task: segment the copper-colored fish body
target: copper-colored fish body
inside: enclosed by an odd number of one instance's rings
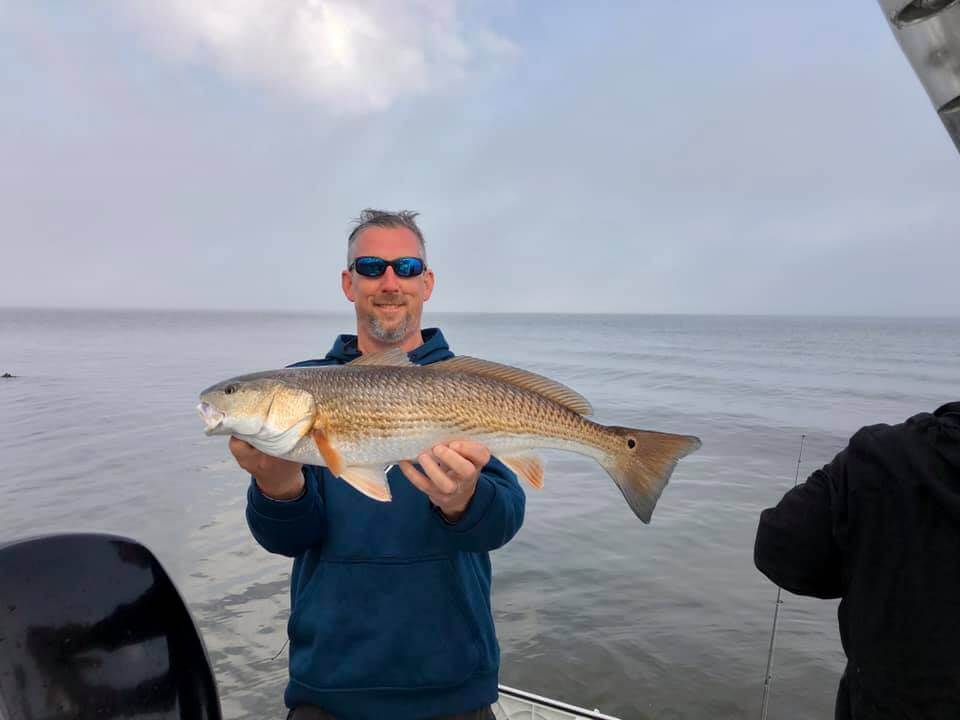
[[[244,423],[247,428],[258,424],[248,418],[236,421],[223,387],[232,382],[238,389],[253,381],[261,384],[256,392],[274,395],[261,426],[289,445],[263,443],[257,435],[242,437],[265,452],[300,462],[327,466],[367,495],[380,500],[390,499],[382,468],[403,459],[413,459],[436,444],[466,439],[480,442],[534,487],[542,484],[542,465],[530,451],[543,448],[567,450],[594,458],[610,473],[636,514],[646,522],[678,459],[699,447],[698,438],[600,425],[583,416],[591,411],[588,402],[572,390],[549,379],[511,367],[463,356],[426,366],[411,365],[404,352],[396,350],[362,359],[349,365],[286,369],[229,380],[203,392],[201,406],[223,415],[217,432],[237,434],[230,429]],[[246,401],[244,412],[264,412],[265,402]],[[308,428],[302,418],[312,398],[312,421]]]

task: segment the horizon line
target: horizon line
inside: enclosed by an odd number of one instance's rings
[[[926,319],[960,320],[960,314],[901,314],[897,315],[850,313],[827,314],[823,313],[769,312],[698,312],[676,311],[546,311],[534,310],[516,311],[438,310],[424,312],[424,317],[431,315],[527,316],[532,315],[555,316],[654,316],[743,318],[756,317],[772,318],[879,319],[894,319],[899,320]],[[352,310],[271,308],[159,307],[50,306],[32,306],[0,305],[0,312],[13,311],[129,313],[179,313],[242,314],[336,315],[353,316]]]

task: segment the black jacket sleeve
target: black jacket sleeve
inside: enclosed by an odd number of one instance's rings
[[[761,515],[754,548],[755,566],[774,583],[792,593],[823,598],[837,598],[843,595],[843,558],[834,533],[834,515],[837,503],[836,481],[845,470],[845,451],[829,465],[815,472],[802,484],[789,491],[775,507],[764,510]]]

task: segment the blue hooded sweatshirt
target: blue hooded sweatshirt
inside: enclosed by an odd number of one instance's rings
[[[341,720],[414,720],[467,711],[496,702],[500,655],[491,610],[491,565],[488,553],[508,542],[521,527],[526,499],[514,473],[493,457],[480,474],[474,497],[463,516],[452,525],[394,466],[387,475],[393,497],[390,503],[373,502],[323,467],[304,466],[305,492],[297,501],[271,501],[252,483],[248,491],[247,522],[254,537],[267,551],[295,558],[291,578],[291,614],[288,622],[290,679],[284,697],[286,706],[317,705]],[[439,329],[423,330],[423,344],[408,354],[412,362],[423,365],[453,357]],[[341,335],[325,358],[298,362],[293,367],[344,364],[360,356],[355,335]]]

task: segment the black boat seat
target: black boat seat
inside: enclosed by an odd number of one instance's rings
[[[0,545],[0,720],[107,720],[111,718],[142,718],[152,720],[222,720],[214,677],[199,632],[172,581],[152,553],[134,540],[105,534],[57,534]]]

